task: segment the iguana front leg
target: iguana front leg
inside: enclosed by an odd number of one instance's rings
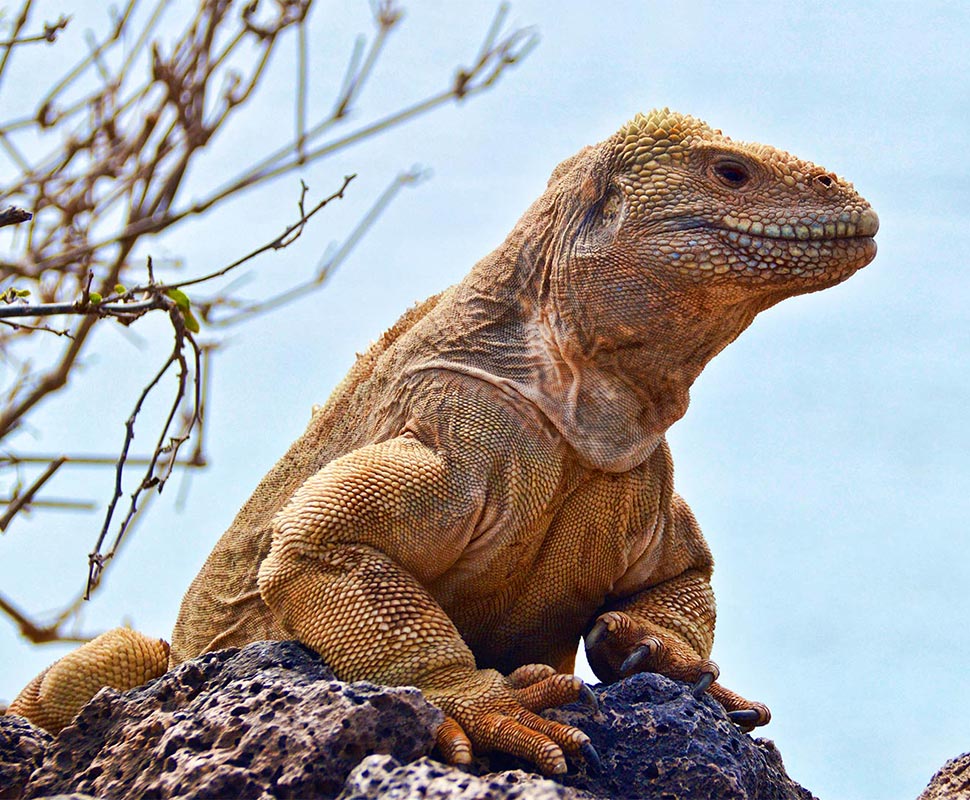
[[[719,668],[709,658],[713,644],[716,613],[713,592],[710,585],[711,564],[710,555],[693,515],[680,497],[674,494],[666,531],[667,553],[663,563],[683,568],[681,572],[644,588],[621,600],[615,601],[596,617],[585,637],[587,657],[596,675],[607,683],[638,672],[649,671],[692,683],[696,694],[707,691],[725,707],[731,719],[746,730],[770,722],[770,711],[764,704],[749,701],[718,683]]]
[[[441,454],[406,435],[360,449],[332,462],[305,482],[275,520],[271,551],[260,567],[258,583],[264,600],[283,625],[324,658],[341,680],[368,680],[387,685],[415,685],[448,716],[438,735],[441,752],[453,763],[469,763],[472,749],[506,751],[531,761],[548,774],[567,770],[563,752],[573,755],[592,753],[588,737],[577,729],[542,719],[533,711],[578,699],[583,684],[576,679],[552,676],[523,687],[493,670],[477,670],[473,654],[448,616],[424,587],[458,559],[474,530],[486,490],[473,467],[449,465]]]

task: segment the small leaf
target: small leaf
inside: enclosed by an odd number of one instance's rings
[[[121,295],[126,294],[127,290],[125,286],[119,283],[114,286],[114,293]]]
[[[177,306],[184,314],[190,311],[190,301],[187,295],[178,289],[172,288],[166,291],[167,296],[175,302]]]
[[[183,317],[185,321],[186,328],[193,333],[199,333],[200,329],[200,325],[197,319],[190,310],[183,311]]]
[[[31,291],[28,289],[16,289],[15,292],[17,297],[25,298],[31,296]]]
[[[92,304],[97,304],[101,303],[102,299],[103,299],[101,294],[93,291],[89,293],[89,299]]]

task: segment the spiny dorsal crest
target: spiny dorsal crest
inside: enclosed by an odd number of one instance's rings
[[[638,114],[621,128],[617,135],[617,152],[623,166],[639,173],[638,167],[653,168],[658,163],[682,159],[694,140],[700,138],[708,141],[715,137],[720,137],[720,131],[714,130],[703,121],[691,116],[677,113],[666,108],[653,110],[646,114]]]

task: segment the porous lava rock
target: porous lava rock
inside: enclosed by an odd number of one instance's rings
[[[707,694],[696,699],[686,684],[645,672],[612,685],[593,687],[600,707],[596,715],[575,704],[546,712],[549,718],[579,727],[589,735],[603,762],[598,773],[583,767],[563,779],[563,783],[602,798],[679,798],[723,800],[816,800],[811,793],[793,781],[786,772],[779,752],[772,741],[749,736],[728,720],[722,707]]]
[[[591,796],[522,770],[511,770],[487,774],[480,777],[468,774],[425,757],[409,764],[403,765],[389,755],[373,755],[366,757],[350,775],[338,800],[369,800],[373,798],[403,800],[411,798],[426,800],[580,800]]]
[[[144,798],[192,800],[206,798],[287,798],[332,797],[339,793],[349,772],[369,753],[385,753],[407,762],[430,752],[442,714],[415,689],[378,687],[371,684],[338,682],[319,658],[296,642],[266,643],[212,653],[183,664],[148,685],[123,693],[103,689],[57,737],[40,770],[26,787],[25,798],[77,791],[105,798]]]
[[[296,642],[264,642],[206,655],[181,665],[152,683],[123,694],[107,689],[99,693],[46,749],[41,766],[32,775],[22,795],[28,799],[78,791],[102,799],[198,800],[227,797],[260,799],[317,798],[504,798],[716,798],[720,800],[814,800],[812,795],[789,779],[773,743],[740,732],[711,697],[695,698],[686,685],[649,673],[609,686],[594,687],[600,706],[598,712],[579,704],[545,712],[546,716],[580,727],[589,734],[603,761],[599,772],[573,762],[569,774],[552,781],[526,771],[526,763],[500,754],[477,759],[474,776],[431,760],[434,732],[443,716],[414,689],[339,682],[315,654]],[[33,750],[18,775],[34,769],[39,759]],[[37,729],[19,721],[24,737]],[[12,736],[12,746],[30,749]]]
[[[969,752],[950,760],[935,774],[918,800],[970,800],[970,752]]]
[[[19,716],[0,716],[0,800],[15,800],[20,797],[27,782],[34,770],[41,764],[53,738],[44,731],[35,727]]]

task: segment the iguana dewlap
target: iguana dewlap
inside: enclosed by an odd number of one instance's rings
[[[570,674],[581,637],[596,674],[606,682],[645,669],[707,687],[742,726],[767,723],[768,710],[721,687],[711,656],[715,620],[711,554],[688,507],[673,490],[673,469],[664,431],[686,411],[690,386],[707,362],[746,328],[757,313],[787,297],[836,285],[873,259],[878,217],[849,184],[826,170],[767,146],[735,143],[696,119],[664,110],[638,116],[612,137],[564,161],[500,248],[478,263],[462,282],[412,309],[361,357],[302,435],[258,486],[186,593],[172,639],[170,665],[214,649],[265,639],[297,638],[320,653],[341,679],[417,686],[448,715],[437,739],[446,759],[467,763],[473,749],[510,751],[553,773],[566,770],[563,753],[595,758],[582,731],[542,719],[538,710],[581,697],[585,687]],[[73,673],[88,677],[113,659],[128,664],[130,685],[157,673],[163,654],[126,633],[109,632],[87,657],[38,678],[10,708],[54,729],[66,724],[86,697],[63,686]]]

